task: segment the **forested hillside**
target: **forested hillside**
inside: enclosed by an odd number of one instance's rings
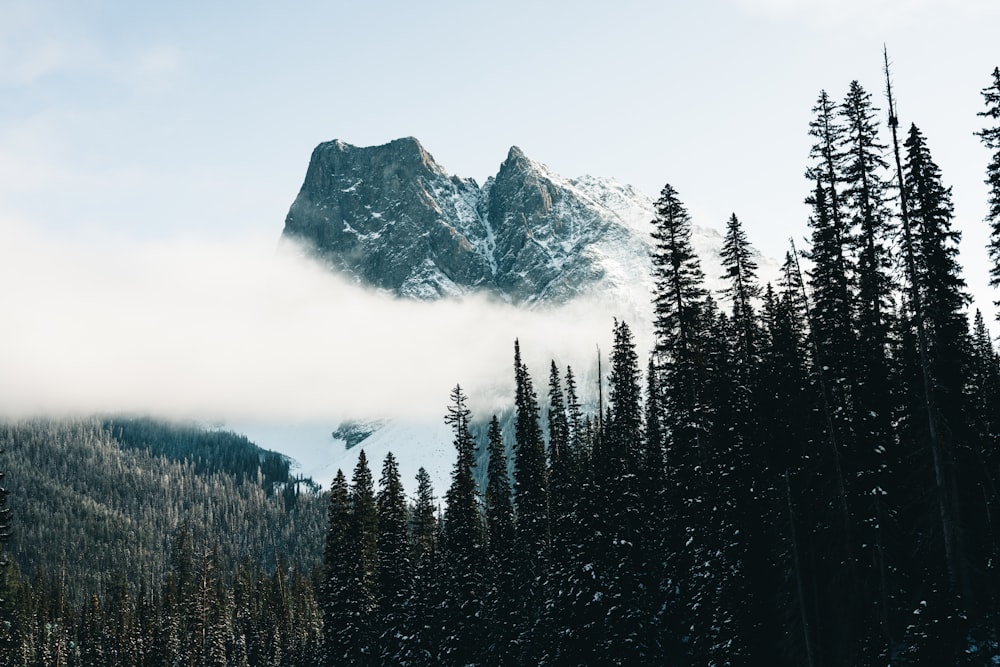
[[[78,604],[94,593],[103,593],[124,583],[135,592],[140,584],[160,581],[167,570],[173,534],[184,525],[198,545],[212,549],[220,564],[230,571],[243,561],[273,567],[278,553],[311,564],[320,552],[312,536],[323,520],[319,499],[303,484],[298,495],[286,461],[278,454],[261,451],[241,436],[143,419],[64,420],[43,420],[5,424],[0,431],[0,447],[9,452],[5,459],[7,489],[17,518],[13,538],[5,552],[20,564],[24,577],[48,584],[57,581],[67,602]]]
[[[788,249],[780,281],[760,285],[751,244],[736,213],[728,219],[722,256],[727,289],[712,295],[691,241],[691,220],[680,195],[669,183],[662,190],[652,222],[655,348],[642,359],[628,323],[616,321],[599,410],[585,415],[571,368],[528,369],[513,341],[513,449],[504,448],[501,422],[493,418],[484,439],[474,436],[468,398],[457,384],[443,413],[457,452],[441,508],[425,473],[407,493],[393,455],[338,472],[328,493],[284,499],[279,472],[249,476],[237,459],[208,465],[197,435],[181,435],[155,455],[132,445],[156,425],[40,422],[10,425],[3,431],[9,505],[31,507],[43,495],[59,499],[60,514],[17,512],[8,555],[25,553],[22,532],[50,550],[49,574],[28,582],[7,571],[3,657],[11,665],[653,664],[658,665],[986,665],[1000,660],[1000,441],[1000,360],[981,313],[973,312],[957,257],[960,236],[948,186],[919,127],[900,128],[888,84],[886,114],[856,80],[839,103],[822,91],[814,106],[803,194],[811,208],[809,247]],[[994,274],[1000,286],[1000,68],[985,88],[982,139],[991,154],[987,174]],[[169,511],[146,531],[146,505],[129,515],[124,509],[153,496]],[[111,584],[122,566],[139,588]]]

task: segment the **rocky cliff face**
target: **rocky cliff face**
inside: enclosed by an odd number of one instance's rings
[[[431,299],[483,290],[511,302],[525,304],[560,303],[594,292],[648,306],[650,281],[649,248],[653,204],[648,197],[612,180],[590,177],[563,179],[513,146],[496,174],[481,187],[473,180],[450,176],[414,138],[404,138],[376,147],[357,147],[338,141],[323,143],[314,150],[303,185],[285,220],[284,236],[297,240],[333,269],[351,275],[358,281],[408,298]],[[710,284],[722,273],[718,266],[719,233],[696,227],[694,241]]]

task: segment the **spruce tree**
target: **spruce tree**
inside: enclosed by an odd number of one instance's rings
[[[420,467],[416,476],[417,492],[411,512],[410,528],[413,570],[409,596],[403,607],[401,620],[396,625],[398,645],[390,661],[400,664],[432,664],[438,655],[444,633],[442,608],[444,604],[444,596],[442,592],[442,567],[438,536],[439,528],[434,493],[430,478],[425,468]]]
[[[398,641],[399,627],[403,619],[403,608],[410,593],[411,564],[405,498],[396,460],[390,451],[384,459],[376,502],[378,532],[377,543],[378,557],[377,580],[380,646],[380,662],[391,662],[399,653]]]
[[[841,169],[843,158],[843,149],[841,145],[845,131],[835,104],[824,89],[822,90],[812,111],[814,116],[809,125],[809,135],[815,139],[809,154],[811,162],[805,173],[807,179],[825,193],[828,215],[838,241],[845,244],[847,230],[843,215]]]
[[[725,237],[720,255],[725,273],[723,277],[728,283],[723,293],[732,303],[732,318],[739,341],[739,358],[749,365],[757,357],[757,324],[754,311],[754,301],[761,297],[761,288],[757,281],[757,264],[754,258],[755,253],[737,216],[733,213],[727,223]],[[745,371],[749,377],[751,369]]]
[[[416,475],[417,489],[416,499],[411,514],[411,537],[413,544],[413,560],[419,560],[436,549],[437,523],[435,511],[436,504],[432,485],[429,474],[424,467],[420,467]]]
[[[702,582],[694,569],[707,561],[703,558],[710,546],[710,522],[704,513],[708,481],[706,476],[712,445],[708,440],[708,408],[705,397],[707,376],[703,351],[710,308],[700,264],[691,244],[691,220],[675,191],[668,183],[655,205],[653,262],[656,370],[661,388],[661,424],[665,427],[667,472],[664,530],[669,539],[664,549],[666,560],[662,588],[678,602],[669,606],[662,623],[670,635],[681,637],[684,632],[703,633],[705,629],[699,618],[708,602],[698,594]],[[667,654],[668,660],[707,660],[707,655],[692,655],[690,646],[674,648],[687,656]]]
[[[485,605],[487,622],[484,654],[496,656],[506,651],[517,635],[520,622],[516,597],[517,591],[514,585],[516,574],[514,517],[506,453],[499,419],[493,414],[488,429],[488,463],[485,496],[485,516],[487,531],[487,557]]]
[[[677,463],[695,461],[700,455],[700,442],[704,429],[700,392],[704,381],[698,348],[703,330],[707,295],[700,263],[691,243],[691,219],[672,186],[666,184],[656,204],[653,223],[654,327],[658,372],[662,374],[664,422],[672,441],[671,447]]]
[[[641,456],[639,489],[646,519],[660,517],[663,488],[665,481],[664,436],[662,424],[661,392],[657,377],[654,358],[651,354],[647,367],[643,449]]]
[[[347,629],[352,635],[349,649],[351,658],[358,664],[370,664],[378,658],[375,650],[375,620],[378,552],[377,547],[377,514],[373,478],[364,450],[361,450],[352,476],[350,494],[350,542],[354,550],[352,560],[355,569],[356,599]]]
[[[857,366],[850,382],[853,392],[853,437],[843,451],[852,511],[856,519],[859,554],[856,569],[859,579],[857,601],[853,613],[865,660],[884,660],[891,652],[891,640],[886,609],[889,585],[886,579],[889,568],[885,553],[887,515],[883,493],[887,485],[888,463],[895,454],[896,447],[892,424],[895,408],[891,383],[889,350],[891,341],[894,282],[892,277],[893,261],[890,252],[890,242],[895,231],[886,204],[887,193],[885,147],[879,140],[876,113],[870,95],[854,80],[841,109],[847,131],[843,141],[845,157],[843,174],[845,207],[857,232],[855,239],[857,260]]]
[[[452,427],[454,434],[453,443],[457,451],[457,458],[452,474],[452,482],[446,494],[444,536],[448,553],[454,558],[473,559],[483,544],[477,487],[473,475],[475,444],[470,428],[471,412],[467,405],[467,399],[460,386],[456,385],[451,394],[451,400],[445,422]]]
[[[5,551],[5,546],[12,536],[12,512],[7,500],[8,492],[5,482],[6,473],[0,470],[0,657],[10,658],[12,665],[15,651],[17,619],[15,612],[15,601],[11,595],[12,564]],[[0,457],[6,453],[0,448]]]
[[[994,479],[1000,479],[1000,426],[1000,358],[998,356],[981,312],[978,308],[975,312],[970,352],[969,377],[970,386],[968,396],[976,440],[981,443],[980,448],[985,454],[985,466]]]
[[[843,147],[846,131],[836,107],[825,91],[821,91],[810,126],[809,134],[815,141],[809,152],[810,162],[805,174],[813,189],[805,201],[813,209],[808,223],[812,230],[810,258],[814,266],[810,279],[813,302],[811,326],[817,355],[817,366],[825,376],[832,405],[840,406],[836,413],[846,416],[845,409],[850,401],[848,378],[851,374],[855,356],[852,303],[852,289],[855,269],[850,256],[852,237],[843,202]]]
[[[517,546],[517,595],[521,605],[520,615],[525,618],[540,618],[543,601],[542,582],[546,580],[550,542],[549,498],[545,447],[539,423],[539,411],[537,398],[527,367],[522,363],[519,342],[515,340],[515,407],[516,413],[514,455],[514,496]],[[537,628],[524,626],[518,644],[520,652],[516,659],[523,662],[536,662],[539,649]]]
[[[511,489],[505,449],[499,419],[494,414],[490,421],[488,433],[488,455],[487,484],[485,494],[485,516],[488,534],[488,543],[491,559],[498,561],[508,560],[512,553],[514,538],[514,518],[511,500]]]
[[[895,290],[890,273],[894,265],[890,252],[890,240],[895,231],[886,206],[886,176],[888,165],[884,157],[886,147],[879,142],[876,110],[870,95],[854,80],[842,107],[842,113],[847,131],[841,142],[844,152],[843,182],[845,207],[858,233],[855,239],[857,258],[857,325],[860,367],[853,381],[858,387],[856,402],[859,436],[863,442],[870,443],[872,451],[889,446],[892,406],[885,400],[890,396],[888,351],[891,325],[889,319],[892,308],[891,297]],[[881,463],[863,456],[858,462],[857,476],[864,478]],[[875,486],[875,482],[864,484],[865,493]]]
[[[634,339],[627,323],[615,321],[609,380],[609,414],[602,460],[597,462],[601,470],[602,532],[605,541],[603,558],[596,562],[602,567],[606,594],[604,599],[606,634],[604,645],[605,654],[629,663],[644,659],[655,659],[660,654],[656,647],[658,633],[654,619],[661,602],[648,587],[643,569],[659,549],[643,533],[642,508],[639,484],[644,445],[641,378]]]
[[[483,601],[483,534],[477,487],[473,474],[475,443],[470,431],[471,412],[466,403],[466,396],[457,384],[451,393],[451,400],[445,420],[453,429],[457,458],[452,474],[452,482],[447,492],[444,518],[443,581],[446,598],[442,621],[445,631],[440,651],[443,661],[449,664],[469,664],[477,660],[484,634]]]
[[[964,311],[970,299],[966,292],[957,258],[961,232],[952,227],[953,209],[950,189],[942,184],[940,170],[933,160],[919,129],[912,124],[905,144],[906,152],[905,170],[906,196],[916,249],[917,278],[928,338],[928,345],[935,387],[941,396],[934,402],[946,422],[944,427],[952,432],[960,430],[964,381],[962,374],[966,351],[968,326]]]
[[[993,152],[987,168],[985,182],[989,189],[989,208],[985,219],[990,227],[989,256],[993,263],[990,269],[991,286],[1000,288],[1000,68],[995,67],[992,73],[992,82],[982,92],[986,108],[976,115],[986,118],[989,125],[976,133],[987,148]],[[1000,319],[1000,307],[996,316]],[[1000,299],[995,304],[1000,306]]]
[[[566,394],[566,407],[569,448],[579,475],[589,455],[583,445],[583,417],[578,395],[575,376],[571,367],[567,366],[565,374]]]
[[[348,482],[342,471],[338,470],[330,489],[327,516],[327,527],[324,554],[323,576],[320,593],[320,606],[323,616],[324,639],[323,644],[324,665],[338,665],[351,654],[353,637],[348,626],[352,619],[355,602],[353,598],[358,584],[356,580],[356,556],[352,541],[350,493]]]
[[[545,450],[539,422],[539,409],[532,381],[527,368],[521,361],[519,342],[515,340],[515,407],[516,413],[515,434],[514,493],[518,540],[522,546],[523,556],[527,559],[526,566],[535,572],[541,566],[549,541],[549,516]]]
[[[812,605],[814,637],[810,647],[817,661],[839,664],[850,662],[855,647],[853,625],[842,620],[854,617],[855,564],[854,519],[850,506],[843,462],[844,450],[853,440],[853,400],[855,392],[856,340],[852,324],[850,264],[847,258],[846,233],[831,214],[831,202],[821,180],[816,180],[813,196],[806,200],[814,208],[809,223],[812,228],[812,246],[809,257],[814,263],[809,278],[812,299],[810,303],[794,246],[787,258],[782,300],[790,308],[804,311],[809,378],[807,383],[815,398],[815,412],[822,421],[814,449],[804,442],[803,460],[810,459],[812,474],[804,477],[803,483],[812,489],[812,507],[792,507],[787,514],[793,514],[798,509],[805,525],[814,527],[813,547],[804,556],[814,557]],[[793,476],[791,482],[793,491],[799,488]]]

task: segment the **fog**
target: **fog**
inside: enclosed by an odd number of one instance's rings
[[[633,324],[648,313],[620,312],[623,307],[591,299],[548,310],[519,308],[480,296],[427,303],[402,300],[360,287],[302,258],[299,249],[279,245],[273,237],[224,242],[191,238],[143,243],[104,237],[67,237],[11,225],[0,227],[4,253],[0,266],[2,320],[0,324],[0,411],[6,417],[77,415],[110,412],[131,412],[212,421],[300,421],[391,416],[443,415],[451,387],[462,384],[480,414],[512,399],[512,344],[517,337],[540,396],[545,392],[550,358],[578,369],[594,364],[597,346],[608,351],[614,316]],[[634,325],[642,359],[648,346],[647,324]]]

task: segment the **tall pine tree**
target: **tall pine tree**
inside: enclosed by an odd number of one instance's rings
[[[985,182],[989,188],[989,209],[985,219],[990,227],[989,255],[993,263],[990,269],[992,287],[1000,287],[1000,68],[994,67],[991,84],[981,91],[987,108],[977,114],[987,119],[990,124],[976,133],[987,148],[992,151],[991,159],[987,167]],[[1000,320],[1000,308],[997,316]],[[1000,299],[996,303],[1000,307]]]

